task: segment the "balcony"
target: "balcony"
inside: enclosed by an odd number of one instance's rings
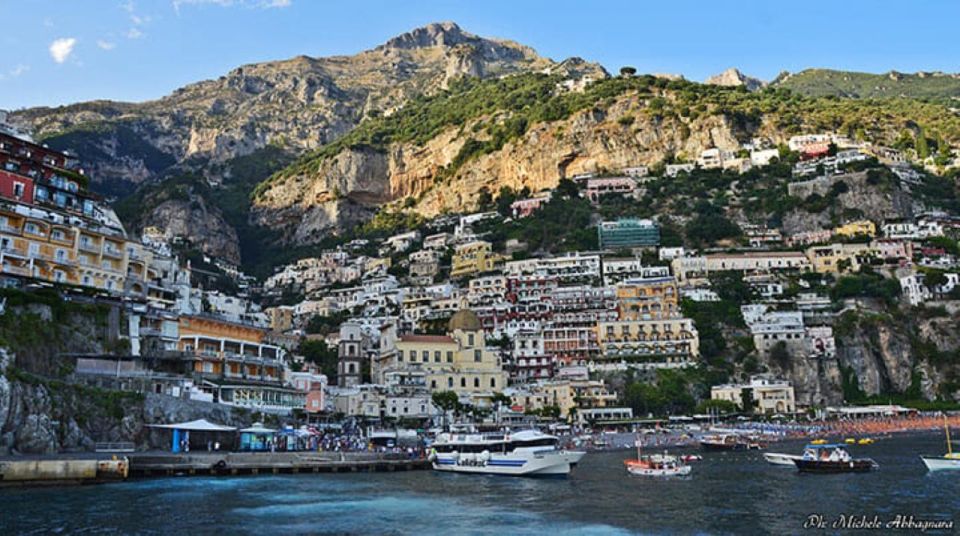
[[[100,245],[89,242],[85,242],[81,241],[79,245],[79,250],[83,251],[96,254],[100,254]]]
[[[19,235],[21,232],[21,228],[17,227],[7,224],[0,224],[0,232],[3,232],[11,234],[15,234]]]
[[[103,251],[103,255],[118,259],[122,259],[123,255],[122,251],[115,248],[107,247]]]

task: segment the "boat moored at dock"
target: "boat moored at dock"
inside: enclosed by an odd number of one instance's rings
[[[517,476],[566,476],[583,456],[583,452],[561,450],[557,437],[534,430],[525,430],[513,433],[508,432],[479,434],[461,433],[444,433],[439,435],[433,445],[430,460],[434,469],[439,471]]]

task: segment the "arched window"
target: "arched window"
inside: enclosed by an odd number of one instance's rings
[[[475,388],[479,388],[480,386],[480,382],[479,378],[474,378],[474,386]]]
[[[466,381],[465,377],[462,377],[461,380],[461,387],[464,388],[466,387]]]
[[[492,388],[496,388],[496,380],[495,378],[491,378],[490,381],[490,387]]]

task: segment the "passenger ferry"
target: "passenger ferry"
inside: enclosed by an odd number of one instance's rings
[[[480,434],[460,433],[443,433],[438,435],[429,458],[434,469],[440,471],[518,476],[566,476],[583,456],[584,452],[559,449],[557,437],[534,430],[525,430],[513,433],[505,432]]]

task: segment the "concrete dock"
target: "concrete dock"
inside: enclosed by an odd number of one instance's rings
[[[369,472],[388,472],[430,469],[430,462],[424,459],[411,459],[403,455],[367,453],[295,452],[260,453],[228,452],[168,453],[128,453],[130,477],[259,475],[263,474],[334,473]]]
[[[105,457],[101,456],[64,456],[62,457],[40,457],[6,458],[0,459],[0,486],[23,485],[55,485],[97,483],[124,480],[128,475],[129,463],[126,457],[118,456]]]

